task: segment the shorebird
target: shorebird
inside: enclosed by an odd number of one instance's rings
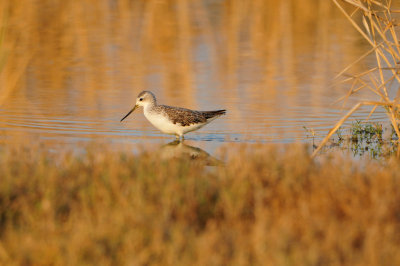
[[[151,124],[162,132],[168,134],[175,135],[177,139],[184,138],[183,134],[199,129],[212,121],[218,117],[225,114],[227,110],[203,111],[197,111],[184,108],[168,106],[166,105],[158,105],[154,94],[149,91],[142,91],[137,97],[135,106],[121,119],[121,122],[127,117],[136,109],[142,105],[144,115]]]

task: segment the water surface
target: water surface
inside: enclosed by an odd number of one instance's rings
[[[8,0],[8,19],[3,21],[9,31],[6,35],[3,50],[8,56],[2,79],[3,95],[0,113],[0,130],[4,140],[8,141],[13,136],[33,136],[40,141],[69,146],[96,141],[117,144],[168,143],[174,139],[152,127],[139,109],[121,124],[120,119],[131,109],[139,91],[150,90],[156,94],[159,103],[201,110],[228,109],[227,115],[216,120],[199,131],[187,134],[187,141],[210,151],[225,143],[236,142],[289,143],[310,141],[303,127],[312,128],[320,139],[358,99],[350,99],[344,104],[334,102],[349,90],[349,84],[334,86],[334,76],[370,48],[330,1],[309,0],[305,1],[273,0],[244,3],[229,1],[195,1],[189,4],[178,1],[161,2],[157,1],[132,2],[128,1],[97,1],[92,7],[73,1],[41,1],[34,4],[19,4]],[[371,56],[361,64],[355,66],[351,71],[356,73],[375,65]],[[355,114],[352,119],[364,119],[371,109],[366,107]],[[382,121],[387,118],[379,108],[370,120]],[[371,95],[361,91],[360,98],[370,99]]]

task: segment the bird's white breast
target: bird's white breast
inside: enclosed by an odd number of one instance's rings
[[[161,113],[155,113],[149,112],[145,110],[144,113],[145,116],[149,121],[152,125],[164,133],[169,134],[179,134],[180,130],[179,131],[179,126],[173,123],[163,114]]]

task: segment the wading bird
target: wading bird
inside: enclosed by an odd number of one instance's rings
[[[168,134],[175,135],[178,140],[180,138],[184,139],[184,134],[199,129],[212,121],[218,117],[225,114],[227,110],[203,111],[197,111],[184,108],[168,106],[166,105],[158,105],[154,94],[149,91],[143,91],[137,97],[135,106],[121,119],[121,122],[127,117],[136,109],[142,105],[144,115],[151,124],[162,132]]]

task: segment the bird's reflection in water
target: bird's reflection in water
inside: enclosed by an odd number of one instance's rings
[[[159,150],[161,158],[165,160],[174,159],[188,159],[203,163],[208,166],[223,166],[224,164],[223,162],[215,158],[202,149],[188,145],[178,140],[169,143],[162,146]]]

